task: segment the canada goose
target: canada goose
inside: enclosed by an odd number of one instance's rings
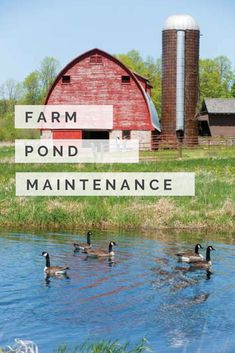
[[[179,253],[176,254],[177,258],[178,256],[179,261],[190,263],[202,261],[204,259],[202,255],[199,253],[199,249],[203,249],[203,247],[199,243],[195,245],[195,250],[194,252],[190,251]]]
[[[50,260],[49,253],[43,251],[41,255],[45,257],[46,259],[46,265],[44,269],[45,274],[50,275],[65,275],[69,267],[62,267],[50,266]]]
[[[84,252],[85,254],[86,252],[87,256],[94,257],[110,257],[114,256],[113,246],[116,246],[117,244],[116,242],[112,241],[109,244],[108,251],[101,249],[85,249]]]
[[[73,244],[74,248],[74,252],[77,252],[81,250],[84,251],[86,249],[88,249],[92,247],[91,240],[92,233],[93,232],[89,231],[87,233],[87,243],[75,243]]]
[[[206,260],[203,260],[199,262],[193,263],[190,265],[191,269],[201,268],[208,269],[206,270],[210,269],[210,268],[212,264],[210,256],[210,252],[215,250],[212,245],[211,247],[211,245],[207,247],[206,256]]]

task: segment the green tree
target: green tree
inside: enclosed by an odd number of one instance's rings
[[[38,72],[41,88],[41,97],[43,101],[45,97],[58,72],[60,66],[58,60],[53,57],[45,57],[42,61]]]
[[[23,82],[23,87],[25,92],[23,100],[24,105],[25,104],[32,104],[32,105],[41,103],[41,89],[40,85],[39,74],[37,71],[33,71],[27,76]]]
[[[221,56],[214,59],[201,59],[200,62],[200,94],[199,105],[204,98],[227,98],[232,97],[233,84],[235,77],[230,60],[226,56]]]
[[[1,115],[7,112],[13,111],[14,110],[14,106],[18,100],[22,97],[23,93],[22,84],[12,79],[7,79],[0,87],[0,113]]]
[[[235,82],[234,80],[231,90],[231,96],[235,98]]]

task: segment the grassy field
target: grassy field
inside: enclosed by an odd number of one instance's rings
[[[78,228],[123,229],[154,230],[161,229],[206,229],[212,231],[221,231],[230,232],[234,229],[235,207],[235,190],[234,186],[235,172],[235,147],[220,148],[199,148],[192,150],[182,150],[182,158],[177,158],[177,151],[141,152],[142,161],[138,164],[96,164],[56,164],[28,164],[14,165],[14,147],[0,147],[0,220],[2,227],[19,228],[17,227],[51,229],[61,229],[65,230]],[[96,171],[101,172],[160,172],[187,171],[196,173],[196,197],[190,197],[46,197],[15,197],[15,171],[30,172],[80,172]]]

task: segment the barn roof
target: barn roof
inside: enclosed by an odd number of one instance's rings
[[[77,57],[67,64],[59,73],[52,84],[48,92],[45,101],[45,105],[48,102],[50,95],[52,92],[57,83],[65,72],[71,67],[86,57],[97,53],[106,57],[112,60],[125,69],[128,74],[130,75],[137,85],[142,93],[149,111],[151,120],[153,127],[160,131],[160,125],[158,117],[157,112],[153,103],[150,96],[147,95],[139,81],[138,81],[137,74],[132,71],[118,59],[104,51],[97,48],[88,51]],[[138,74],[138,76],[147,81],[148,83],[148,80],[142,76]]]
[[[220,114],[235,114],[235,98],[205,98],[202,105],[202,109],[201,113]]]

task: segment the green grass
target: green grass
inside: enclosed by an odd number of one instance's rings
[[[111,342],[112,341],[90,342],[92,343],[87,342],[81,345],[82,346],[75,347],[71,349],[66,346],[67,345],[61,346],[53,353],[139,353],[150,352],[150,350],[145,339],[144,338],[141,342],[134,347],[131,347],[128,343],[126,344],[121,344],[117,341]]]
[[[71,348],[66,345],[59,346],[53,353],[138,353],[151,352],[146,339],[142,339],[136,346],[132,346],[128,343],[122,344],[117,341],[103,341],[105,340],[94,342],[88,341],[78,346]],[[10,352],[15,353],[19,352],[16,344]],[[0,348],[0,353],[9,352],[9,351],[2,348]]]
[[[13,160],[14,154],[14,146],[1,146],[0,149],[0,159],[1,163],[3,163],[5,158],[12,158]]]
[[[157,151],[146,151],[140,152],[140,158],[143,159],[151,158],[151,160],[155,159],[159,161],[160,160],[168,160],[166,159],[173,160],[177,158],[181,160],[196,159],[220,158],[225,158],[234,157],[234,146],[225,146],[223,145],[219,146],[215,145],[210,146],[204,145],[206,146],[197,146],[193,148],[183,147],[181,151],[181,157],[179,150],[175,149],[161,149]]]
[[[235,176],[235,147],[214,149],[214,156],[206,157],[204,148],[183,151],[183,157],[179,159],[173,158],[162,158],[149,162],[144,161],[138,164],[45,164],[27,164],[15,165],[12,161],[15,147],[1,147],[0,152],[0,209],[0,220],[2,227],[15,227],[54,229],[68,229],[93,227],[103,229],[133,229],[150,230],[175,228],[200,229],[209,229],[215,231],[230,231],[234,230],[235,202],[234,180]],[[22,172],[80,172],[156,172],[190,171],[196,173],[196,197],[190,197],[15,197],[15,171]],[[144,152],[144,154],[154,157],[158,152]]]

